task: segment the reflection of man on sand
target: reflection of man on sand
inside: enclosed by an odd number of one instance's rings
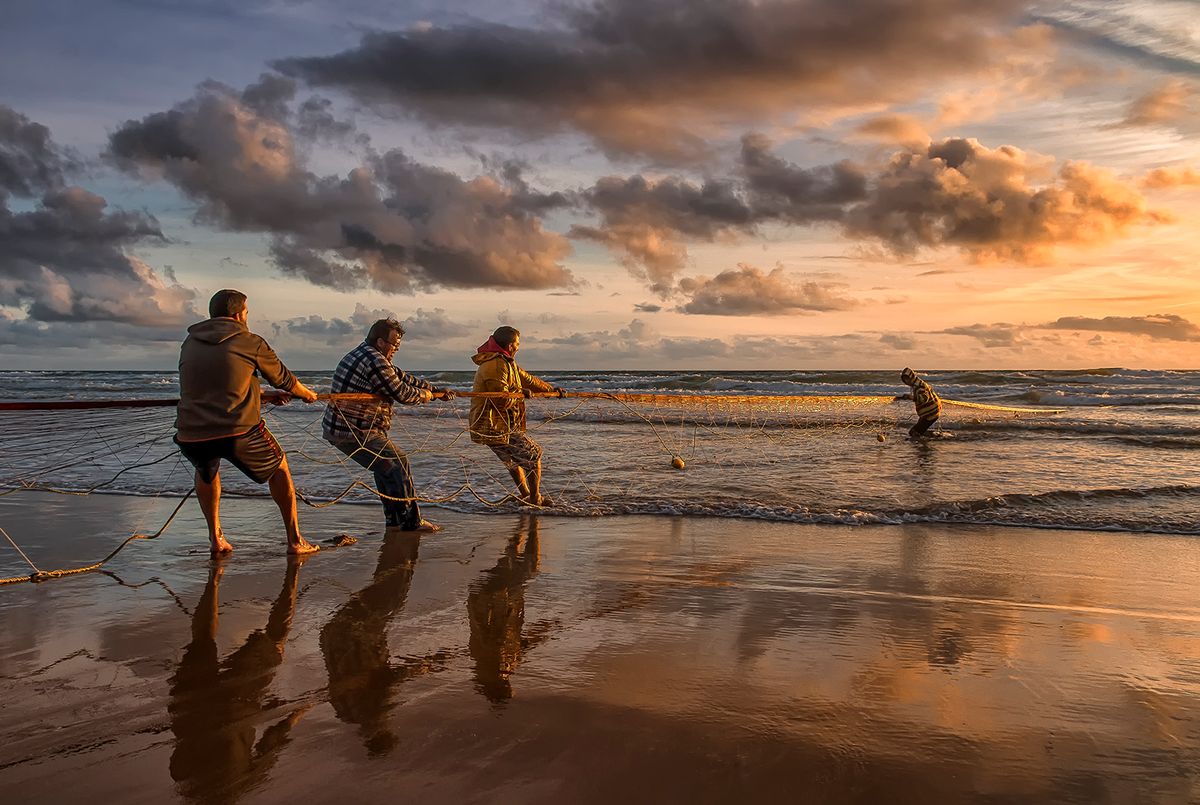
[[[512,698],[513,693],[509,678],[519,664],[523,651],[544,641],[552,624],[539,624],[524,635],[524,595],[526,583],[538,573],[540,558],[539,523],[537,515],[523,515],[518,522],[516,530],[495,566],[483,573],[478,581],[471,585],[467,604],[470,627],[469,651],[475,663],[475,688],[492,702],[502,702]]]
[[[270,611],[266,627],[250,634],[242,646],[221,662],[217,654],[218,588],[224,568],[215,565],[192,619],[192,638],[171,681],[168,709],[176,744],[170,760],[170,772],[182,797],[209,802],[231,802],[265,778],[289,739],[289,732],[307,708],[298,707],[256,737],[255,723],[265,710],[264,697],[281,662],[296,603],[298,574],[304,558],[290,557],[283,586]]]
[[[389,622],[405,605],[418,555],[420,532],[391,527],[386,530],[378,561],[371,583],[355,594],[338,610],[321,630],[320,645],[329,677],[328,689],[330,702],[340,721],[359,726],[364,745],[371,755],[385,754],[395,746],[396,738],[385,725],[393,687],[406,680],[434,670],[437,657],[413,660],[397,666],[390,663],[387,630]]]

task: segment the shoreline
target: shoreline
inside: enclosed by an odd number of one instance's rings
[[[0,672],[11,692],[0,704],[0,782],[55,802],[274,801],[297,795],[318,803],[344,798],[348,774],[357,800],[588,802],[634,797],[707,802],[808,797],[816,801],[1129,800],[1183,802],[1200,794],[1200,545],[1193,537],[928,524],[853,529],[745,520],[631,515],[588,518],[429,511],[446,530],[423,538],[384,533],[376,505],[301,511],[302,528],[319,540],[340,528],[361,537],[357,545],[288,562],[273,505],[235,497],[222,510],[237,551],[228,560],[209,562],[199,508],[187,505],[168,534],[119,555],[112,572],[0,589]],[[152,519],[166,501],[109,495],[55,502],[39,494],[36,506],[0,498],[0,520],[41,565],[93,551],[121,526]]]

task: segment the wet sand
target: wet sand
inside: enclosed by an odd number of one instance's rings
[[[132,545],[105,574],[0,589],[0,788],[24,802],[392,802],[810,801],[815,802],[1200,802],[1200,541],[1195,538],[984,527],[835,527],[656,517],[568,518],[426,512],[447,530],[421,539],[381,531],[375,507],[345,506],[300,513],[310,538],[357,532],[359,545],[289,562],[269,501],[227,499],[222,514],[237,553],[217,565],[207,559],[200,515],[193,503],[160,541]],[[100,495],[79,499],[22,493],[0,500],[0,522],[43,567],[95,561],[133,527],[159,524],[173,502]],[[6,549],[0,576],[22,571]]]

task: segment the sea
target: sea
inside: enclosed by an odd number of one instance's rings
[[[944,399],[1030,412],[949,405],[927,439],[906,438],[915,415],[896,371],[541,371],[538,376],[569,391],[663,395],[651,405],[604,399],[530,400],[528,404],[529,432],[544,448],[543,489],[554,500],[549,514],[565,516],[664,515],[835,524],[851,527],[925,522],[1200,535],[1200,372],[1101,368],[1088,370],[934,371],[921,373]],[[29,490],[178,497],[191,487],[191,473],[171,441],[173,408],[124,408],[96,411],[0,412],[0,494],[19,495]],[[467,400],[398,407],[391,435],[409,457],[417,489],[427,511],[516,512],[509,475],[487,447],[471,443],[466,431]],[[311,505],[378,505],[370,475],[321,440],[321,406],[293,402],[283,407],[264,406],[265,420],[286,449],[302,498]],[[174,372],[0,371],[0,401],[169,399],[178,392]],[[437,384],[468,391],[472,372],[416,372]],[[265,495],[230,467],[222,475],[228,495]],[[330,372],[299,372],[302,381],[318,391],[329,390]]]

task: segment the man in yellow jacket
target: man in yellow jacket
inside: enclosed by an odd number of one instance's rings
[[[540,492],[542,448],[526,434],[526,414],[524,398],[476,398],[471,401],[469,421],[471,439],[476,443],[488,445],[510,472],[522,500],[534,506],[549,506],[552,502]],[[508,325],[497,328],[487,342],[479,347],[472,359],[477,366],[473,388],[474,392],[497,392],[530,396],[535,392],[564,394],[563,390],[529,374],[516,363],[515,355],[520,345],[520,331]]]

